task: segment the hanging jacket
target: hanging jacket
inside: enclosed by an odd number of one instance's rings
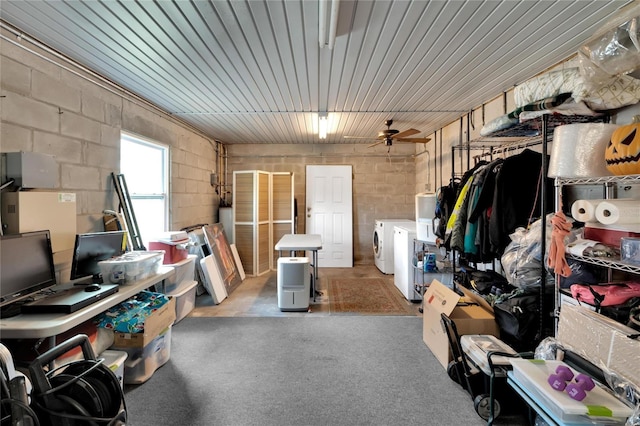
[[[530,217],[540,218],[539,179],[548,173],[541,171],[542,161],[542,155],[529,149],[525,149],[521,153],[505,159],[497,175],[489,227],[492,250],[501,255],[510,241],[509,235],[518,227],[528,227]],[[553,180],[546,178],[547,190],[546,212],[552,211],[553,205]]]

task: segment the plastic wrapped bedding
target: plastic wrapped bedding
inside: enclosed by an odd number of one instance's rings
[[[612,78],[610,83],[590,93],[584,91],[571,93],[571,98],[562,102],[552,101],[560,99],[567,94],[555,96],[534,102],[518,108],[508,114],[500,116],[484,125],[480,132],[480,136],[489,136],[494,133],[510,128],[521,122],[533,119],[545,113],[556,113],[566,115],[598,115],[598,111],[616,109],[640,102],[640,80],[626,75]]]
[[[595,33],[589,41],[579,49],[578,56],[581,73],[590,87],[598,87],[603,84],[608,84],[610,77],[623,75],[632,72],[640,67],[640,3],[634,1],[633,7],[627,8],[620,14]]]
[[[585,102],[574,102],[572,98],[571,100],[566,102],[551,109],[536,111],[523,111],[519,116],[519,121],[522,122],[534,119],[544,114],[554,114],[571,115],[594,116],[600,116],[602,113],[590,109]]]
[[[519,85],[514,88],[514,99],[516,107],[522,107],[542,99],[556,96],[562,93],[572,93],[576,92],[580,93],[584,93],[584,82],[582,78],[578,67],[573,67],[555,71],[551,71],[532,78]]]
[[[616,109],[640,102],[640,80],[627,75],[612,76],[596,87],[586,83],[582,73],[578,67],[573,67],[560,70],[552,71],[535,77],[514,88],[514,100],[518,109],[547,98],[553,98],[562,93],[570,93],[575,103],[583,102],[593,111]]]
[[[575,92],[573,96],[576,101],[584,101],[592,110],[605,110],[621,108],[621,107],[635,104],[640,101],[640,80],[634,78],[628,75],[620,75],[622,76],[612,77],[609,82],[590,92],[586,91],[582,92]]]
[[[563,104],[571,99],[571,93],[563,93],[554,96],[539,100],[517,108],[513,111],[506,115],[501,116],[485,124],[480,132],[481,136],[487,136],[498,131],[507,129],[514,126],[520,122],[519,118],[522,113],[526,111],[541,111],[548,110]],[[536,134],[536,131],[532,136]]]

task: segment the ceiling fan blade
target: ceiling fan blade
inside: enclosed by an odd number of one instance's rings
[[[420,131],[412,128],[395,134],[391,136],[393,139],[398,140],[399,138],[403,138],[405,137],[414,135],[420,133]]]
[[[368,148],[376,146],[385,142],[386,141],[382,140],[380,141],[379,141],[368,146]]]
[[[367,137],[351,136],[346,135],[342,137],[345,139],[368,139],[372,140],[376,138],[371,137]]]
[[[430,142],[431,138],[403,138],[397,139],[399,138],[394,138],[394,142],[414,143],[426,143]]]

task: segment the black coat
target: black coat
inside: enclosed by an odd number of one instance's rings
[[[539,183],[541,176],[542,154],[526,149],[520,153],[505,159],[496,177],[496,181],[489,227],[490,241],[494,252],[501,254],[510,242],[509,236],[517,227],[528,227],[529,221],[540,217],[540,198]],[[542,174],[545,178],[546,186],[546,213],[553,211],[553,180],[546,177],[546,169]]]

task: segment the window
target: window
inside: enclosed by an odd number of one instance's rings
[[[120,171],[124,176],[138,226],[140,236],[145,246],[157,236],[168,229],[169,198],[168,193],[168,147],[128,134],[122,133],[121,138]]]

